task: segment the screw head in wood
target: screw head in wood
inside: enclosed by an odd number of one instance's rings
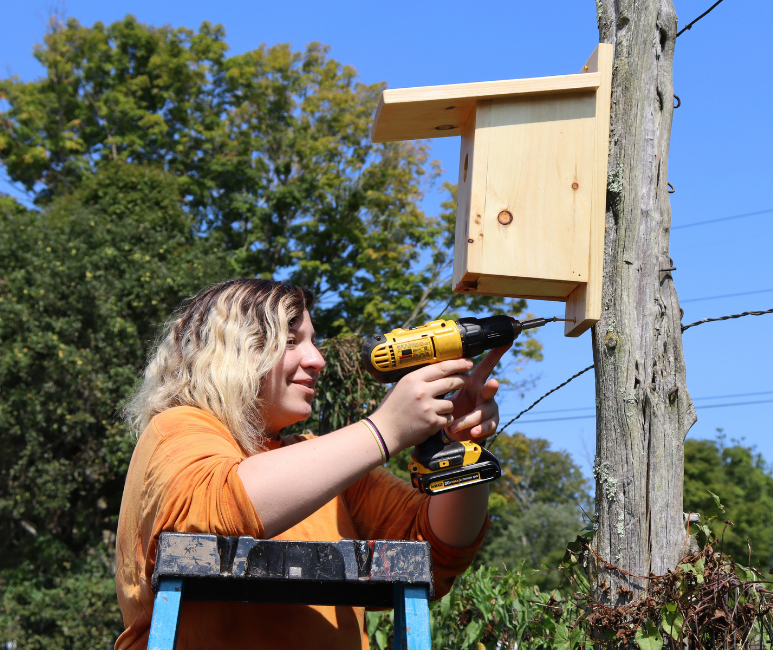
[[[499,223],[504,226],[509,225],[513,221],[513,217],[512,213],[506,210],[504,210],[499,213],[497,218]]]
[[[572,187],[573,190],[575,190],[579,189],[579,184],[577,182],[573,182],[571,187]]]
[[[446,110],[452,110],[456,107],[452,105],[453,106],[449,106],[444,109]]]
[[[470,238],[469,240],[468,238],[468,243],[470,244],[474,243],[474,239]]]
[[[457,126],[445,124],[447,125],[441,125],[436,127],[436,130],[444,131],[445,130],[451,130],[455,128]]]

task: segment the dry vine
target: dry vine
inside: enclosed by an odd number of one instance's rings
[[[688,648],[697,650],[769,648],[773,645],[773,625],[770,581],[758,569],[743,567],[721,552],[721,542],[711,538],[701,552],[684,556],[675,570],[662,575],[631,576],[646,579],[646,588],[637,599],[615,606],[600,601],[591,594],[583,569],[591,560],[600,561],[610,569],[625,575],[632,575],[597,557],[586,538],[580,537],[568,549],[564,565],[564,574],[574,589],[572,599],[585,610],[579,622],[585,628],[588,641],[610,647],[622,648],[637,645],[643,650],[659,650],[665,644],[673,650]],[[616,590],[615,597],[625,599],[634,594],[623,585]],[[604,600],[613,600],[608,583],[602,583],[601,588]]]

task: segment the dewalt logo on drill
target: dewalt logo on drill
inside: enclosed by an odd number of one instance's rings
[[[437,481],[430,483],[429,490],[432,492],[438,492],[447,489],[459,486],[472,481],[479,482],[481,478],[480,472],[446,480]]]

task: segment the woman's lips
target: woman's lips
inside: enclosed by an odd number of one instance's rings
[[[315,390],[313,386],[305,383],[297,382],[291,382],[297,386],[305,393],[312,396],[315,394]]]

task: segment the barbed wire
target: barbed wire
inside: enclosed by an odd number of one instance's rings
[[[580,371],[562,383],[546,393],[528,407],[513,418],[505,425],[493,436],[488,440],[487,447],[489,448],[500,434],[515,421],[551,394],[563,387],[586,372],[594,368],[595,363]]]
[[[713,322],[735,319],[747,316],[758,316],[773,313],[773,309],[770,309],[762,311],[750,311],[737,314],[713,318],[706,318],[682,327],[682,332],[695,326],[701,325],[706,323]]]
[[[486,445],[489,449],[498,437],[504,430],[547,397],[565,386],[572,381],[595,367],[595,363],[578,372],[560,384],[543,395],[529,406],[514,417],[490,438]],[[758,316],[773,313],[773,309],[761,311],[750,311],[737,314],[713,318],[706,318],[681,327],[682,332],[693,327],[707,323],[735,319],[747,316]]]
[[[715,7],[719,5],[723,0],[719,0],[714,4],[710,8],[687,25],[679,31],[677,32],[676,37],[680,36],[684,32],[691,29],[694,24],[696,23],[712,11]]]

